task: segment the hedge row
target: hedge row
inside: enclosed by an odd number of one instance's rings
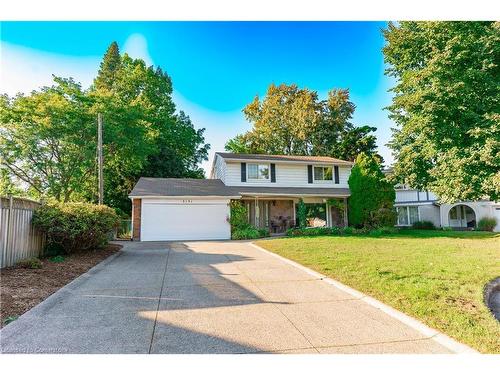
[[[397,233],[401,230],[399,228],[391,227],[386,227],[374,229],[347,227],[315,227],[313,228],[291,228],[286,232],[287,236],[293,237],[304,236],[315,236],[326,235],[337,236],[368,235],[375,236],[391,234]]]

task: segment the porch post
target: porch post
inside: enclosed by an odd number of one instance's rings
[[[328,204],[328,200],[327,199],[325,203],[326,213],[326,225],[327,227],[331,227],[331,219],[330,208]]]
[[[344,203],[344,227],[347,227],[348,225],[348,219],[347,208],[348,210],[347,203],[347,198],[344,197],[343,199]]]
[[[254,198],[254,207],[255,205],[254,214],[254,225],[255,227],[259,227],[257,221],[257,212],[259,209],[258,202],[258,198],[256,195]],[[260,213],[259,211],[259,215],[260,217]]]

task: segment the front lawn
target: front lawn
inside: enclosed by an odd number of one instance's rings
[[[500,235],[483,232],[461,232],[408,230],[400,233],[379,237],[360,236],[352,237],[307,237],[285,238],[256,241],[259,246],[298,262],[382,301],[424,322],[428,325],[482,352],[489,353],[500,353],[500,323],[495,320],[483,302],[483,286],[492,279],[500,275]]]

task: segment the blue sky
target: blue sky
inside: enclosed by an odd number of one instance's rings
[[[384,64],[381,49],[385,43],[380,30],[386,26],[386,22],[280,22],[2,22],[0,33],[1,75],[2,91],[13,95],[17,92],[27,92],[51,83],[51,74],[73,77],[85,87],[90,84],[97,71],[100,60],[108,45],[114,40],[118,42],[120,49],[134,57],[143,58],[147,63],[161,66],[172,77],[176,107],[185,111],[191,118],[196,127],[206,127],[206,141],[212,145],[210,159],[215,151],[222,151],[226,140],[251,128],[240,111],[256,95],[263,96],[270,83],[293,83],[318,91],[320,97],[325,97],[328,90],[334,88],[350,88],[352,101],[357,105],[354,120],[355,125],[369,125],[377,127],[379,151],[388,163],[392,162],[391,153],[385,145],[390,138],[392,124],[383,108],[391,102],[391,95],[387,91],[393,84],[392,80],[384,76]],[[203,163],[205,170],[210,165]]]

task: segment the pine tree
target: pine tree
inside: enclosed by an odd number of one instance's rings
[[[106,89],[111,90],[113,86],[113,83],[116,77],[116,73],[119,71],[121,63],[121,58],[118,45],[114,40],[108,48],[106,53],[100,65],[100,70],[99,68],[98,74],[94,81],[94,85],[96,89]]]

